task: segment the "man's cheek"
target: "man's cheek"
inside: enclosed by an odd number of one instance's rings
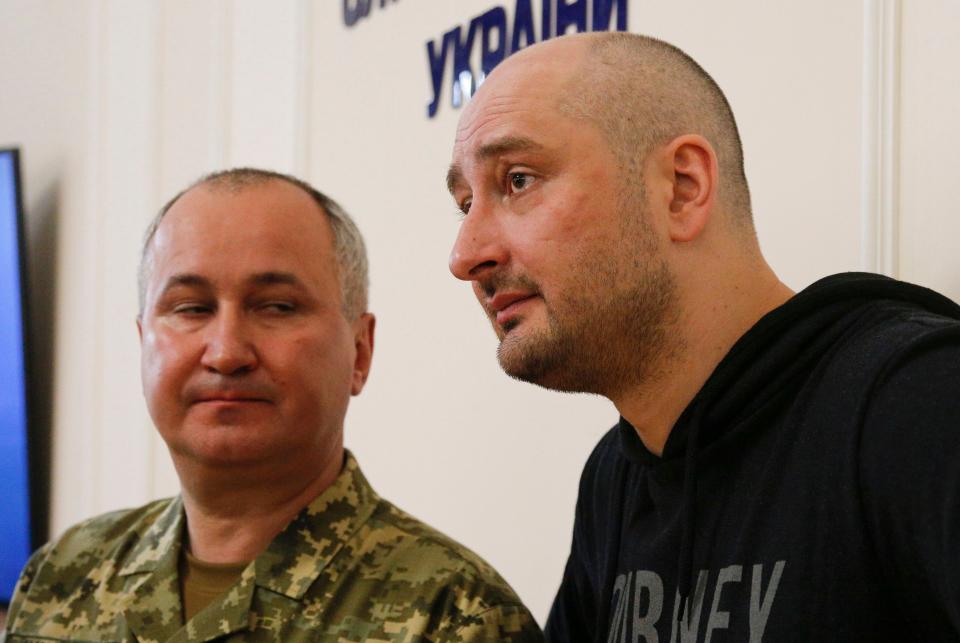
[[[484,297],[483,290],[479,283],[475,281],[476,282],[472,282],[472,290],[475,296],[479,302],[483,305]]]
[[[474,284],[473,290],[474,294],[484,313],[493,324],[495,321],[495,311],[488,307],[486,303],[486,296],[480,287]]]

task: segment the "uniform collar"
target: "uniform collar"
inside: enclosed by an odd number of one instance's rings
[[[174,570],[180,548],[184,523],[182,499],[178,496],[169,500],[167,506],[159,515],[143,536],[134,543],[119,572],[120,577],[154,571],[170,562],[172,556],[172,563]]]
[[[179,496],[172,499],[145,533],[133,545],[118,575],[125,578],[124,592],[129,598],[123,611],[123,619],[140,641],[169,641],[182,627],[182,608],[177,565],[181,544],[184,521],[182,502]]]
[[[142,641],[200,641],[247,628],[250,624],[250,609],[255,587],[262,587],[298,601],[335,556],[371,516],[380,500],[362,473],[354,456],[347,450],[343,469],[333,483],[298,514],[242,574],[240,581],[183,627],[178,568],[177,564],[185,521],[181,497],[174,498],[142,537],[133,545],[118,575],[130,578],[127,586],[132,599],[124,611],[124,619]]]
[[[123,619],[139,641],[177,643],[208,641],[219,636],[246,629],[249,625],[249,610],[253,595],[254,581],[253,564],[244,571],[239,582],[229,589],[224,596],[214,602],[217,608],[202,611],[184,627],[178,561],[181,549],[185,518],[181,496],[169,500],[168,506],[132,548],[118,575],[127,579],[124,591],[131,597],[123,611]]]
[[[334,483],[303,509],[255,560],[256,584],[293,599],[299,600],[324,569],[357,531],[372,515],[380,499],[362,473],[354,456],[346,450],[344,466]]]

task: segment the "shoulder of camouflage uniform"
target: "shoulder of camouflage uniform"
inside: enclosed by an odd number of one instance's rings
[[[10,603],[6,617],[7,628],[12,626],[24,602],[24,600],[31,587],[38,568],[48,554],[54,543],[47,543],[32,554],[21,572],[16,584],[13,596]],[[5,630],[3,636],[0,636],[0,642],[5,641]]]
[[[381,498],[376,509],[367,524],[371,528],[390,527],[403,533],[416,542],[415,555],[422,565],[434,564],[434,568],[429,571],[434,574],[440,569],[449,574],[461,577],[464,581],[477,583],[488,587],[491,597],[496,596],[507,602],[520,602],[512,589],[493,567],[470,549],[428,525],[387,501]]]
[[[453,641],[500,641],[527,642],[542,641],[542,634],[535,620],[512,588],[493,567],[473,551],[380,497],[376,510],[366,525],[370,528],[399,530],[411,540],[411,546],[395,548],[393,565],[410,569],[415,574],[439,581],[450,589],[449,598],[459,604],[452,610],[460,615],[448,623],[438,640]]]
[[[10,606],[7,619],[8,627],[16,620],[17,614],[27,600],[31,601],[56,599],[59,595],[69,596],[76,586],[86,580],[91,572],[107,560],[120,561],[175,499],[170,498],[152,502],[139,508],[120,510],[100,515],[77,524],[68,529],[57,539],[46,543],[31,556],[20,576]]]

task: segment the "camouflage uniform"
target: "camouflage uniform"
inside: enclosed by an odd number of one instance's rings
[[[325,642],[382,641],[543,641],[538,626],[506,582],[478,556],[379,498],[366,480],[350,454],[338,479],[295,518],[243,572],[238,582],[184,626],[177,568],[185,515],[179,498],[158,501],[141,508],[107,514],[73,527],[57,542],[46,545],[31,558],[19,581],[8,619],[7,641],[321,641]]]

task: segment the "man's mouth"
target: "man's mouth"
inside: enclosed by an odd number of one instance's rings
[[[530,292],[507,291],[497,294],[487,301],[488,309],[493,312],[497,324],[507,330],[515,325],[515,318],[521,313],[524,306],[538,296],[536,293]]]
[[[231,393],[210,393],[201,395],[194,399],[194,404],[220,404],[224,405],[235,404],[252,404],[259,403],[264,404],[271,403],[270,400],[253,394]]]

